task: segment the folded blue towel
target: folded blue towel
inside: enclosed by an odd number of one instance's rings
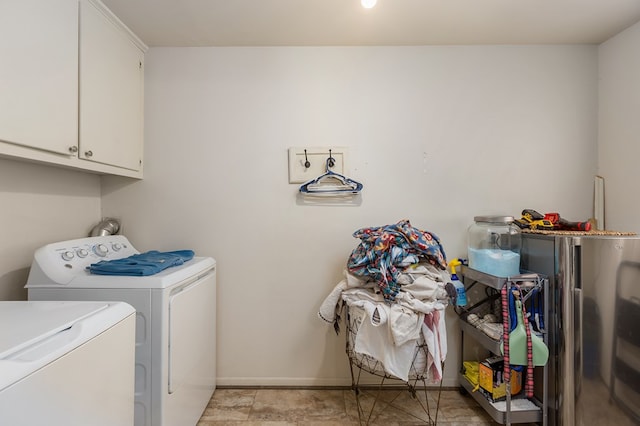
[[[95,263],[87,267],[90,273],[100,275],[142,276],[147,276],[156,274],[168,268],[180,265],[193,258],[195,253],[191,250],[180,250],[178,251],[165,252],[151,251],[138,254],[125,258]]]

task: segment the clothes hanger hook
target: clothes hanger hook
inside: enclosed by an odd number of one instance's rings
[[[307,155],[307,151],[308,150],[304,149],[305,158],[305,162],[304,165],[305,169],[308,169],[311,165],[311,164],[308,160]]]
[[[327,164],[329,168],[333,168],[335,165],[335,160],[332,156],[332,151],[330,148],[329,153],[329,157],[327,161]]]

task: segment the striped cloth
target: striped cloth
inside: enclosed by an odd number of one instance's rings
[[[510,383],[510,376],[509,353],[509,335],[510,331],[508,318],[509,318],[508,288],[508,284],[506,284],[502,287],[501,294],[502,307],[503,329],[503,375],[505,383]]]
[[[523,320],[527,338],[527,370],[525,386],[525,392],[527,397],[529,398],[533,397],[534,391],[533,364],[533,355],[531,334],[529,326],[528,321],[526,310],[524,303],[521,304]],[[519,286],[515,285],[521,295],[522,294]]]
[[[503,374],[505,383],[510,383],[510,372],[511,374],[509,351],[509,343],[510,323],[505,319],[509,318],[509,296],[508,292],[513,290],[510,287],[522,294],[520,287],[512,283],[509,283],[504,285],[501,291],[501,295],[503,322],[503,361],[504,359]],[[527,338],[527,369],[525,381],[525,393],[528,398],[534,397],[533,359],[532,341],[524,302],[521,306],[523,321]]]

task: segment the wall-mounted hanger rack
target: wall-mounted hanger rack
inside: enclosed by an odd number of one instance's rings
[[[363,184],[333,171],[331,169],[336,162],[329,151],[329,156],[326,161],[326,172],[318,177],[307,182],[300,186],[299,190],[303,195],[331,197],[342,196],[349,196],[357,194],[363,189]]]

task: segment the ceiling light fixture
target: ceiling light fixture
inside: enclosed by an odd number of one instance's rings
[[[373,8],[376,5],[377,1],[378,0],[361,0],[361,3],[364,8],[369,9]]]

